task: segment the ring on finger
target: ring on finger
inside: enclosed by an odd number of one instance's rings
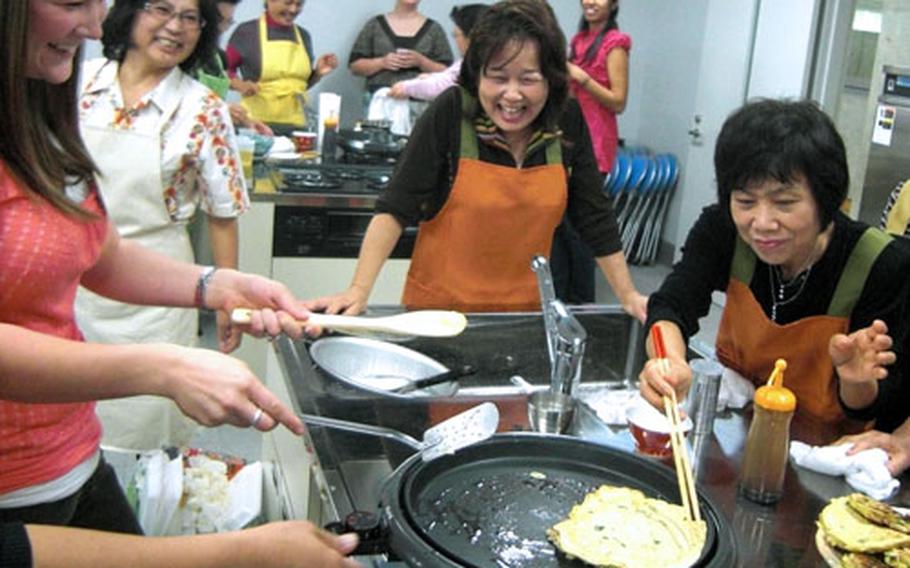
[[[257,407],[257,408],[251,419],[251,426],[256,427],[263,414],[263,412],[262,408]]]

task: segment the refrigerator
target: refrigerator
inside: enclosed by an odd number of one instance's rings
[[[859,219],[873,226],[878,226],[881,218],[881,214],[890,194],[899,182],[910,179],[910,68],[887,65],[883,67],[884,86],[882,94],[878,100],[860,206]]]

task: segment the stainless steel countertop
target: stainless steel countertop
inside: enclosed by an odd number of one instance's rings
[[[539,314],[470,315],[467,331],[454,340],[415,340],[404,343],[447,364],[472,363],[480,370],[454,398],[390,401],[345,388],[313,367],[306,353],[306,344],[285,339],[274,343],[291,389],[302,411],[391,427],[419,438],[424,429],[439,419],[439,404],[466,408],[488,398],[497,402],[505,429],[526,429],[526,394],[516,393],[507,378],[518,373],[531,383],[546,384],[548,364],[542,322]],[[737,488],[744,443],[751,416],[749,412],[726,412],[717,416],[713,435],[691,438],[697,483],[720,510],[736,535],[740,559],[743,566],[824,566],[815,546],[816,518],[830,498],[854,492],[843,480],[788,465],[783,499],[775,506],[760,506],[739,496]],[[313,427],[309,429],[328,483],[327,492],[339,518],[354,510],[376,510],[383,481],[412,451],[408,448],[370,437]],[[590,334],[581,388],[589,388],[596,384],[616,386],[637,375],[643,360],[639,334],[618,307],[590,307],[577,315]],[[589,412],[577,428],[587,440],[632,452],[635,444],[626,428],[607,427]],[[817,427],[795,418],[790,436],[812,443]],[[906,475],[902,489],[895,502],[909,502],[910,498]],[[464,396],[480,385],[501,384],[479,390],[483,395]]]

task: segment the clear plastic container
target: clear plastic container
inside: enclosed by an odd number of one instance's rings
[[[753,417],[747,437],[739,488],[742,495],[756,503],[769,504],[777,502],[782,496],[785,474],[788,461],[790,423],[796,407],[796,399],[794,394],[782,385],[785,362],[779,358],[767,385],[761,387],[756,391]]]

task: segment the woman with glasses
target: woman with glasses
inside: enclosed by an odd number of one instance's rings
[[[238,260],[238,216],[248,208],[248,197],[229,112],[223,101],[189,74],[199,62],[208,60],[215,52],[218,33],[217,16],[213,0],[117,0],[103,24],[103,58],[85,63],[79,105],[81,133],[100,174],[98,181],[105,205],[120,234],[179,261],[194,262],[194,255],[187,226],[200,206],[206,215],[213,262],[218,268],[236,268]],[[106,343],[164,342],[193,347],[199,339],[197,310],[129,305],[80,289],[76,305],[79,325],[88,340]],[[196,427],[173,403],[152,396],[99,404],[98,413],[105,425],[105,444],[135,450],[160,448],[162,444],[187,444]],[[217,339],[222,352],[230,352],[239,344],[239,335],[224,314],[218,316]]]
[[[281,131],[288,131],[306,125],[304,110],[307,90],[337,67],[338,61],[334,54],[325,54],[314,60],[312,43],[309,32],[293,23],[303,9],[303,0],[266,0],[264,13],[257,19],[241,23],[230,37],[227,48],[228,72],[231,77],[231,87],[242,95],[242,104],[252,118],[262,121]]]

